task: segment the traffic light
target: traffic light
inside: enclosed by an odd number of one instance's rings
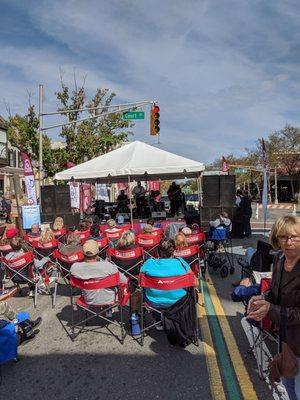
[[[160,131],[160,108],[155,104],[154,104],[151,109],[150,120],[150,135],[158,135]]]

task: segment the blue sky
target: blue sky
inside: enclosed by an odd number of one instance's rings
[[[32,103],[37,103],[38,83],[45,84],[45,109],[52,112],[57,106],[54,93],[59,88],[59,70],[64,71],[64,80],[72,84],[74,67],[79,82],[85,75],[87,92],[92,94],[97,87],[108,88],[118,93],[115,103],[132,102],[143,100],[157,100],[161,110],[161,144],[162,148],[199,161],[208,162],[227,153],[241,154],[244,148],[253,146],[256,139],[282,128],[287,122],[300,127],[300,2],[296,0],[249,1],[243,0],[188,0],[184,2],[176,0],[118,0],[103,1],[99,0],[38,0],[1,0],[0,56],[0,114],[7,116],[4,98],[12,113],[25,113],[30,91]],[[155,141],[149,135],[149,119],[135,123],[134,138],[151,144]],[[49,135],[57,139],[57,133],[49,131]]]

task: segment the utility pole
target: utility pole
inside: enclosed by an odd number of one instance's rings
[[[275,196],[274,203],[277,204],[278,204],[278,193],[277,178],[277,167],[275,167],[274,172],[274,178],[275,192]]]
[[[39,87],[39,202],[41,205],[41,191],[43,176],[43,99],[44,101],[43,94],[43,89],[44,89],[42,84],[40,84]]]

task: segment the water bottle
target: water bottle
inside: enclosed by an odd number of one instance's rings
[[[139,322],[139,318],[137,314],[138,313],[132,313],[130,320],[131,324],[131,332],[132,336],[135,336],[140,335],[141,332]]]

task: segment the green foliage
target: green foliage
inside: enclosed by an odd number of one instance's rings
[[[61,152],[57,170],[63,169],[67,161],[71,161],[77,164],[81,163],[88,159],[104,154],[112,150],[122,143],[128,140],[128,135],[133,133],[127,130],[134,125],[129,121],[123,121],[121,114],[115,114],[105,115],[108,111],[108,107],[116,96],[115,93],[110,93],[108,89],[97,89],[95,94],[91,101],[87,102],[84,85],[71,91],[62,81],[60,91],[56,93],[56,97],[61,103],[60,111],[73,110],[77,110],[83,108],[91,108],[104,107],[99,110],[93,110],[83,113],[76,111],[69,114],[69,121],[75,123],[62,128],[60,136],[65,139],[67,147],[65,151]],[[88,115],[98,117],[75,124],[78,119],[82,119]]]
[[[34,106],[30,105],[25,116],[21,116],[18,114],[9,117],[7,121],[8,133],[8,139],[12,145],[22,151],[27,153],[32,160],[38,160],[39,152],[39,134],[38,130],[39,126],[39,121],[35,111]],[[46,173],[50,174],[53,168],[53,157],[51,147],[51,140],[45,135],[43,135],[43,154],[44,168]]]

